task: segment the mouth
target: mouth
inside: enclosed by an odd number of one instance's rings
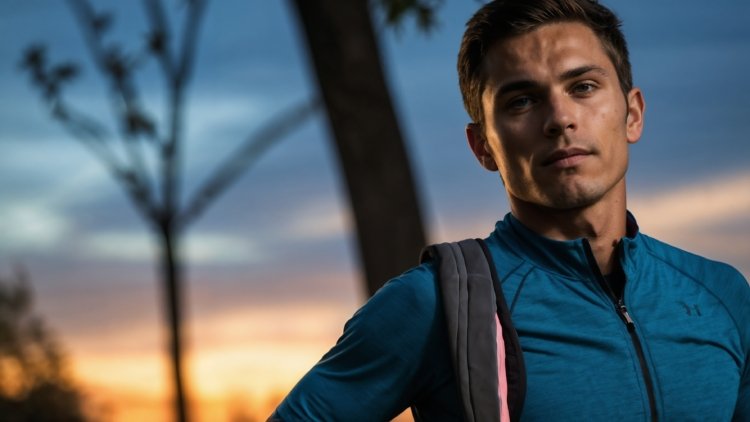
[[[592,154],[591,151],[582,148],[572,147],[571,148],[557,149],[544,159],[541,165],[544,167],[567,168],[575,166]]]

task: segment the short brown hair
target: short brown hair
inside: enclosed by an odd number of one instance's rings
[[[490,49],[497,41],[510,37],[528,33],[543,25],[558,22],[579,22],[592,29],[602,44],[606,53],[616,69],[621,89],[626,97],[632,88],[632,75],[626,41],[620,29],[621,21],[612,11],[600,4],[595,0],[494,0],[485,5],[467,22],[458,57],[459,84],[465,107],[472,121],[476,123],[483,123],[481,96],[486,80],[483,64],[485,57]]]

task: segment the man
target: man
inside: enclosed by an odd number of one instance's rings
[[[486,241],[524,353],[527,387],[521,418],[533,421],[564,420],[653,420],[750,421],[750,286],[734,268],[687,253],[639,233],[634,217],[627,212],[625,180],[629,145],[640,140],[645,106],[642,91],[633,87],[627,49],[615,15],[592,0],[499,0],[486,5],[469,21],[459,54],[459,80],[465,106],[473,122],[465,128],[469,145],[482,166],[500,174],[512,209]],[[288,421],[305,420],[388,421],[410,405],[417,420],[462,420],[461,404],[446,342],[445,322],[436,285],[436,265],[429,261],[390,281],[348,322],[338,343],[299,383],[271,417]]]

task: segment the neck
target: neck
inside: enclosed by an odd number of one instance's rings
[[[606,194],[604,198],[589,206],[578,208],[561,210],[542,206],[523,201],[510,195],[511,213],[528,228],[541,235],[554,240],[571,240],[581,238],[587,238],[602,275],[612,273],[617,258],[615,253],[618,242],[626,233],[626,208],[624,183]]]

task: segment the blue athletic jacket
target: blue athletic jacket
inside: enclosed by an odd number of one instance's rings
[[[618,245],[620,261],[626,280],[622,301],[617,300],[604,282],[586,240],[556,241],[537,235],[508,214],[486,241],[492,255],[521,345],[526,366],[527,392],[521,419],[531,421],[651,421],[750,421],[750,287],[741,274],[729,266],[682,251],[638,232],[633,219],[629,216],[629,233]],[[434,264],[427,262],[390,281],[349,319],[337,344],[301,379],[273,415],[285,421],[389,421],[410,405],[417,421],[462,421],[461,407],[448,351]]]

